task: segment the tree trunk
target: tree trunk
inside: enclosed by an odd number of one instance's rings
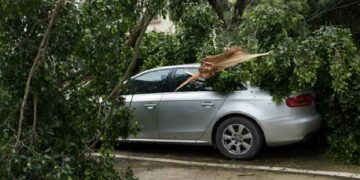
[[[235,4],[233,13],[232,20],[231,22],[232,26],[237,25],[240,23],[242,17],[247,5],[248,5],[248,0],[237,0]]]

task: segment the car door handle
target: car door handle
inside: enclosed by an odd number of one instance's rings
[[[156,106],[157,105],[152,103],[150,104],[145,104],[144,106],[148,109],[150,110],[155,108]]]
[[[213,105],[214,107],[214,103],[210,102],[204,102],[200,105],[203,107],[207,108],[211,108]]]

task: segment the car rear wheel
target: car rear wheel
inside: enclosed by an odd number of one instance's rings
[[[216,145],[220,152],[226,157],[233,159],[240,159],[245,160],[253,158],[262,148],[264,140],[263,139],[262,133],[258,126],[250,120],[246,118],[242,117],[232,117],[227,119],[223,122],[220,125],[217,129],[216,134]]]

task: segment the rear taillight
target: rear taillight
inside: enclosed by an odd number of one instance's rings
[[[303,107],[311,105],[313,103],[314,97],[313,98],[312,94],[302,94],[304,95],[294,96],[296,97],[291,97],[286,99],[286,103],[288,107]]]

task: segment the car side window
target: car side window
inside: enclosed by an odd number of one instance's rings
[[[168,74],[172,71],[168,69],[166,70],[160,70],[147,73],[146,73],[131,80],[131,88],[134,94],[142,94],[153,93],[157,93],[162,91],[162,87],[165,82],[168,75]]]
[[[172,81],[173,87],[172,86],[173,91],[190,77],[192,76],[190,75],[197,73],[198,69],[196,68],[180,68],[175,71]],[[212,91],[212,88],[208,86],[205,85],[205,80],[201,78],[193,82],[191,82],[187,84],[178,90],[179,92],[194,91]]]

